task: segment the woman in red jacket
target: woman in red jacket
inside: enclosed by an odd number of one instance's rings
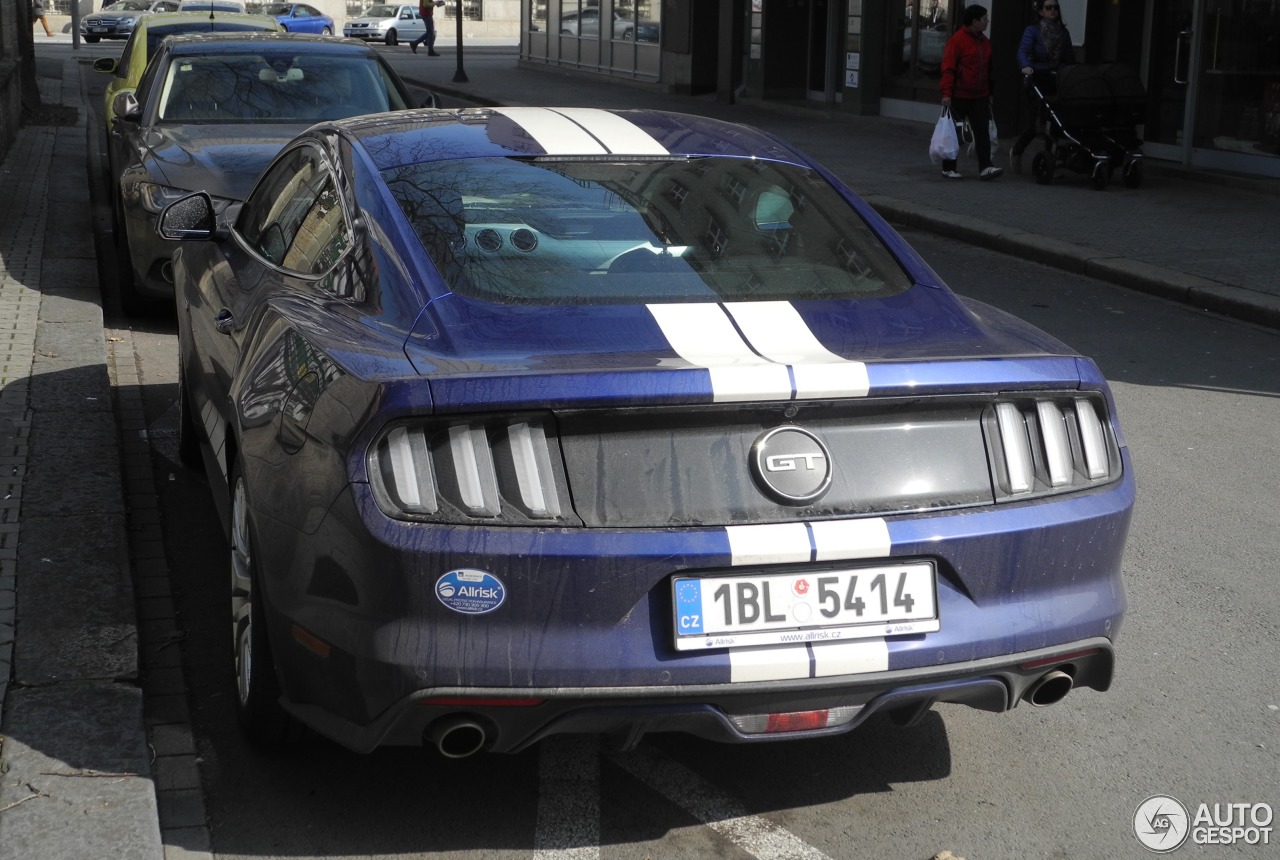
[[[1001,176],[1003,170],[992,165],[989,130],[992,83],[992,46],[985,33],[989,23],[988,10],[977,4],[966,7],[963,13],[962,26],[946,43],[942,63],[941,89],[943,106],[949,107],[953,118],[958,122],[967,119],[973,135],[979,167],[979,179],[988,180]],[[957,180],[960,176],[955,160],[945,160],[942,166],[943,176]]]

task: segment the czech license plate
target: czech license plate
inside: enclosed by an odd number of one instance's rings
[[[676,577],[673,581],[676,649],[687,650],[774,644],[834,641],[928,632],[940,629],[936,599],[936,572],[930,561],[899,564],[782,573],[700,577]]]

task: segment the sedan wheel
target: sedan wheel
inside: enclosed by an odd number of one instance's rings
[[[387,32],[384,41],[387,46],[395,47],[398,44],[397,31],[393,28]]]
[[[238,463],[232,477],[231,548],[231,603],[237,689],[238,718],[243,733],[253,742],[266,745],[278,744],[288,739],[294,727],[293,721],[279,704],[280,688],[268,639],[261,599],[256,600],[258,578],[253,551],[253,544],[243,477]]]
[[[333,33],[332,29],[326,26],[326,27],[322,28],[321,35],[328,36],[332,35]]]

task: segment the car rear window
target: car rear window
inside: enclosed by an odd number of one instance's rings
[[[849,203],[822,176],[801,167],[754,158],[667,158],[630,160],[483,158],[422,163],[384,170],[384,179],[434,263],[454,292],[491,302],[525,304],[600,304],[645,302],[832,299],[891,295],[908,289],[910,281],[897,262]]]
[[[147,30],[147,56],[148,60],[153,56],[163,39],[172,35],[212,32],[270,32],[262,23],[238,21],[223,19],[211,19],[200,21],[191,21],[152,27]]]

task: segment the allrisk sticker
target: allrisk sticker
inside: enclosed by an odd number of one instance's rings
[[[471,569],[457,569],[444,574],[436,583],[435,590],[437,598],[449,609],[465,614],[485,614],[498,608],[505,600],[505,590],[501,581],[488,572]]]

